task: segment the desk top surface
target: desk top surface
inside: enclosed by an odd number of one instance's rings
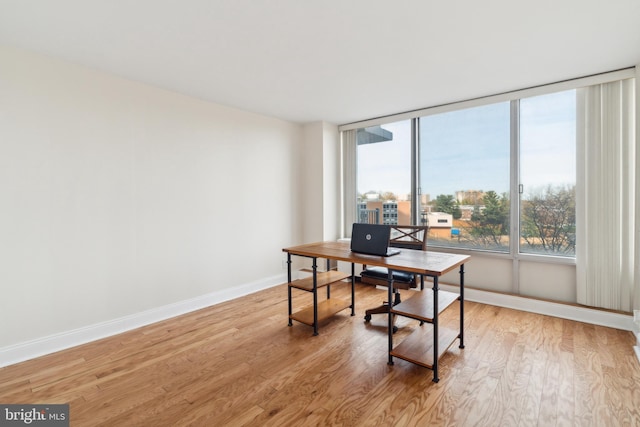
[[[400,249],[400,254],[387,257],[363,254],[351,252],[349,242],[326,241],[307,244],[286,248],[282,250],[293,255],[330,259],[372,266],[378,266],[421,274],[440,276],[454,269],[469,260],[471,256],[430,251],[425,251],[410,249]]]

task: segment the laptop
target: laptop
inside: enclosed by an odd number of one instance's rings
[[[383,256],[392,256],[400,253],[399,249],[389,248],[390,235],[391,229],[388,225],[372,224],[354,223],[352,227],[351,246],[351,251],[364,254]]]

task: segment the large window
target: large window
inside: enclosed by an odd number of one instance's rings
[[[576,92],[571,90],[544,95],[425,115],[411,119],[357,130],[357,221],[387,224],[415,224],[429,225],[429,246],[556,256],[575,257],[576,111]]]
[[[475,252],[478,269],[469,277],[478,288],[625,311],[631,308],[629,295],[639,292],[637,284],[638,233],[639,225],[637,209],[640,192],[637,183],[637,69],[630,68],[497,95],[427,108],[340,126],[342,137],[343,227],[346,236],[353,222],[359,220],[379,223],[429,225],[427,247],[446,252]],[[366,216],[374,198],[380,199],[379,216]],[[362,217],[356,218],[356,180]],[[367,153],[376,150],[375,162]]]

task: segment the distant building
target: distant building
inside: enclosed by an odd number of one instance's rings
[[[460,219],[466,221],[470,221],[476,207],[473,205],[460,205],[461,217]]]
[[[485,192],[478,190],[468,190],[464,191],[458,191],[455,193],[455,197],[458,203],[460,204],[477,205],[482,204]]]
[[[445,238],[450,236],[453,225],[453,217],[451,214],[440,212],[427,212],[427,218],[429,229],[429,234],[434,237]]]
[[[402,201],[378,201],[367,200],[358,203],[358,222],[377,223],[391,225],[407,225],[411,224],[411,202],[406,200]]]
[[[431,212],[427,214],[428,226],[429,224],[430,229],[437,228],[448,228],[450,229],[453,225],[453,217],[451,214],[440,212]]]

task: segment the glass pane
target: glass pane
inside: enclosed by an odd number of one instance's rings
[[[553,94],[523,99],[520,103],[520,179],[521,185],[520,208],[520,252],[527,253],[567,256],[575,256],[575,195],[576,173],[576,91],[572,90]]]
[[[421,198],[420,202],[421,222],[429,225],[429,245],[503,251],[509,251],[509,223],[510,207],[509,203],[510,143],[510,106],[507,102],[428,116],[420,118],[420,176]]]
[[[402,121],[384,125],[357,129],[357,190],[358,222],[398,225],[411,225],[411,121]]]

